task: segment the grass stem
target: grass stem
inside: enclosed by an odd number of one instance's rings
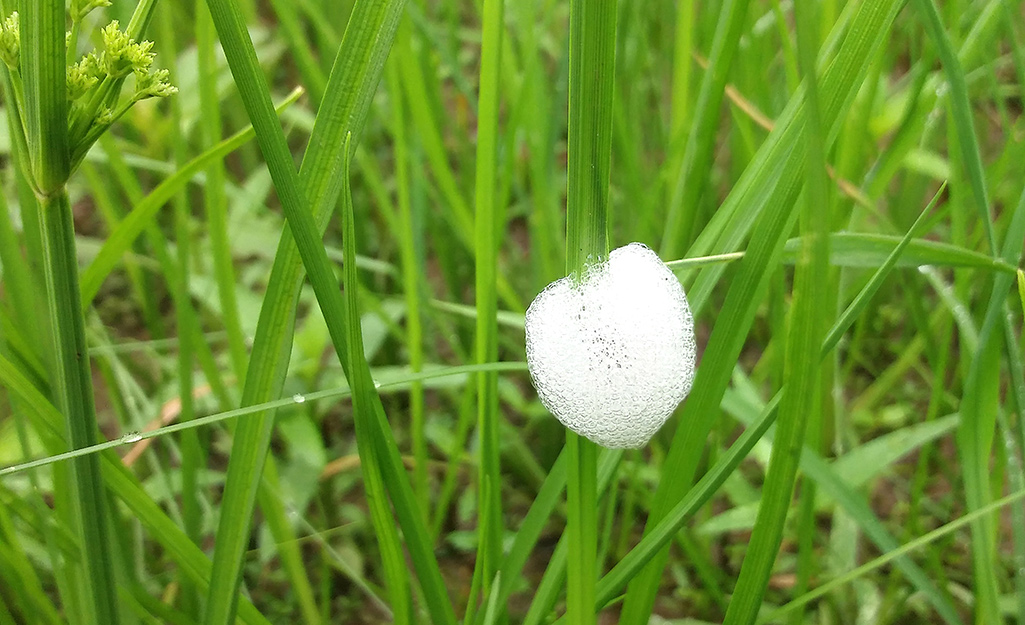
[[[567,200],[567,273],[581,277],[588,265],[603,261],[609,253],[608,214],[612,137],[617,6],[614,0],[574,0],[570,6],[570,41]],[[594,443],[567,429],[567,534],[569,538],[567,570],[567,620],[574,625],[588,625],[596,622],[594,610],[598,569],[597,556],[597,449]]]

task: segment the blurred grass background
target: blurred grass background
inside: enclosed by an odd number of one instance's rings
[[[691,398],[648,447],[616,456],[597,495],[599,574],[610,570],[728,448],[788,378],[784,355],[803,354],[805,407],[781,402],[781,419],[800,413],[808,424],[784,432],[799,461],[798,485],[770,473],[770,432],[673,538],[667,561],[636,575],[624,605],[604,610],[600,622],[647,622],[648,610],[672,622],[722,622],[750,545],[765,562],[768,590],[748,610],[774,623],[1025,622],[1025,511],[1020,500],[931,540],[904,559],[848,576],[860,565],[1025,487],[1022,298],[1012,289],[1023,246],[1023,6],[1009,0],[800,2],[778,1],[618,3],[612,117],[609,237],[612,247],[642,241],[673,262],[695,309],[701,368]],[[500,14],[499,64],[483,72],[484,5],[454,0],[410,0],[399,7],[400,23],[352,157],[351,195],[363,347],[455,613],[484,602],[492,580],[474,582],[481,497],[501,499],[489,549],[508,549],[563,447],[563,428],[539,404],[525,372],[522,321],[529,300],[565,269],[569,3],[550,0],[508,2]],[[100,427],[140,486],[125,500],[112,499],[119,593],[125,622],[201,623],[206,590],[185,569],[214,554],[224,489],[234,418],[138,442],[137,433],[238,408],[285,214],[262,151],[246,131],[251,121],[204,3],[160,0],[146,34],[180,91],[171,100],[140,102],[90,151],[70,186]],[[397,597],[366,495],[351,401],[312,394],[348,386],[312,287],[301,287],[293,342],[270,440],[273,479],[265,479],[251,533],[238,535],[245,595],[266,622],[388,622]],[[0,133],[5,166],[0,201],[0,357],[0,466],[55,454],[43,422],[53,393],[35,199],[15,167],[8,114]],[[53,465],[0,476],[0,623],[74,622],[76,546],[53,506]],[[275,104],[301,86],[304,94],[279,110],[296,166],[310,137],[354,3],[341,0],[239,1]],[[509,580],[508,622],[546,622],[553,605],[536,600],[567,512],[555,504],[520,574]],[[460,366],[495,361],[507,365],[494,386],[500,485],[479,486],[478,379]],[[828,226],[830,264],[800,322],[791,320],[795,275],[809,232]],[[806,360],[855,297],[881,268],[886,278],[821,365]],[[475,250],[488,235],[477,230],[482,201],[490,203],[496,238],[494,279],[481,284]],[[780,553],[752,538],[761,501],[779,499]],[[177,558],[153,522],[156,505],[204,551]],[[490,290],[498,309],[493,350],[478,351],[477,297]],[[128,24],[136,4],[117,0],[89,16],[83,37],[115,18]],[[340,217],[329,223],[323,245],[340,278],[344,246]],[[914,223],[913,237],[888,274],[884,262]],[[836,579],[845,584],[801,606],[802,595]],[[495,80],[497,101],[478,102],[482,75]],[[801,81],[818,58],[817,98]],[[787,341],[807,329],[814,341],[798,352]],[[820,222],[796,224],[802,206]],[[448,376],[411,380],[411,373],[436,371]],[[118,239],[128,223],[142,236]],[[483,141],[493,152],[480,170]],[[195,159],[221,144],[217,158]]]

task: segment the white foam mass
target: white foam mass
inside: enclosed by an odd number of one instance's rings
[[[677,278],[650,248],[637,242],[612,251],[607,261],[591,266],[576,285],[570,276],[553,282],[538,295],[527,311],[525,325],[528,369],[543,405],[569,429],[608,448],[635,448],[645,445],[689,393],[694,375],[696,349],[692,316],[683,290]]]

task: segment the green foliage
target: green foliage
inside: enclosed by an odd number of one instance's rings
[[[1016,3],[999,0],[728,1],[714,5],[598,1],[514,2],[299,1],[0,0],[0,464],[0,623],[421,623],[478,625],[617,622],[838,623],[1025,623],[1025,373],[1023,367],[1025,196],[1021,179],[1025,51]],[[700,361],[692,393],[659,435],[642,450],[602,450],[564,430],[539,404],[523,363],[525,305],[547,284],[634,240],[659,250],[686,289],[697,327]]]

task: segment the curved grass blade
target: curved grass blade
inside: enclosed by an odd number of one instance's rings
[[[348,340],[346,357],[355,418],[355,428],[366,497],[371,513],[371,519],[378,542],[395,622],[401,624],[412,623],[412,610],[409,580],[396,528],[388,503],[382,478],[376,447],[373,442],[374,426],[371,416],[375,402],[381,402],[365,357],[358,301],[358,283],[355,256],[355,221],[349,184],[349,145],[351,136],[347,136],[344,149],[345,159],[343,168],[342,213],[343,249],[345,256],[343,267],[343,283]]]
[[[189,430],[295,404],[294,395],[260,404],[243,407],[165,426],[68,452],[59,453],[55,452],[49,456],[0,469],[0,478],[31,469],[78,457],[175,433]],[[379,391],[389,390],[399,392],[407,390],[412,384],[451,377],[462,377],[483,371],[504,372],[526,372],[526,363],[512,361],[450,367],[439,367],[395,377],[374,383]],[[33,389],[31,396],[35,401],[42,397],[9,361],[0,356],[0,381],[18,390],[20,396],[29,388]],[[304,401],[309,402],[327,399],[342,399],[351,396],[350,388],[346,386],[304,394]],[[62,444],[60,431],[53,428],[49,421],[39,420],[34,426],[45,428],[53,444],[59,449]]]
[[[1002,301],[1014,278],[1002,275],[995,278],[978,348],[971,363],[964,387],[961,408],[962,418],[957,439],[961,456],[968,510],[984,508],[992,498],[992,486],[989,468],[999,400],[999,334],[994,327],[998,323],[1005,323],[998,300]],[[932,0],[916,0],[915,5],[924,20],[926,30],[937,49],[950,89],[950,109],[961,152],[960,160],[967,171],[974,201],[984,227],[990,252],[996,257],[998,249],[992,221],[992,212],[963,68],[944,27],[938,8]],[[991,521],[980,519],[972,524],[972,556],[976,595],[975,618],[980,623],[996,622],[1001,619],[996,557],[995,526]],[[1015,241],[1005,240],[1004,257],[1010,250],[1015,257],[1020,253],[1023,235],[1019,232]],[[1016,215],[1013,221],[1010,236],[1018,219]],[[1021,204],[1015,213],[1022,213]]]
[[[666,217],[660,252],[661,257],[675,257],[689,244],[699,199],[709,178],[706,174],[711,168],[722,102],[733,59],[739,44],[748,11],[750,0],[728,0],[722,3],[708,61],[708,69],[702,79],[681,166],[678,172],[673,172],[675,179]],[[679,11],[694,10],[685,5],[680,5]],[[677,59],[686,64],[691,62],[690,58]]]

